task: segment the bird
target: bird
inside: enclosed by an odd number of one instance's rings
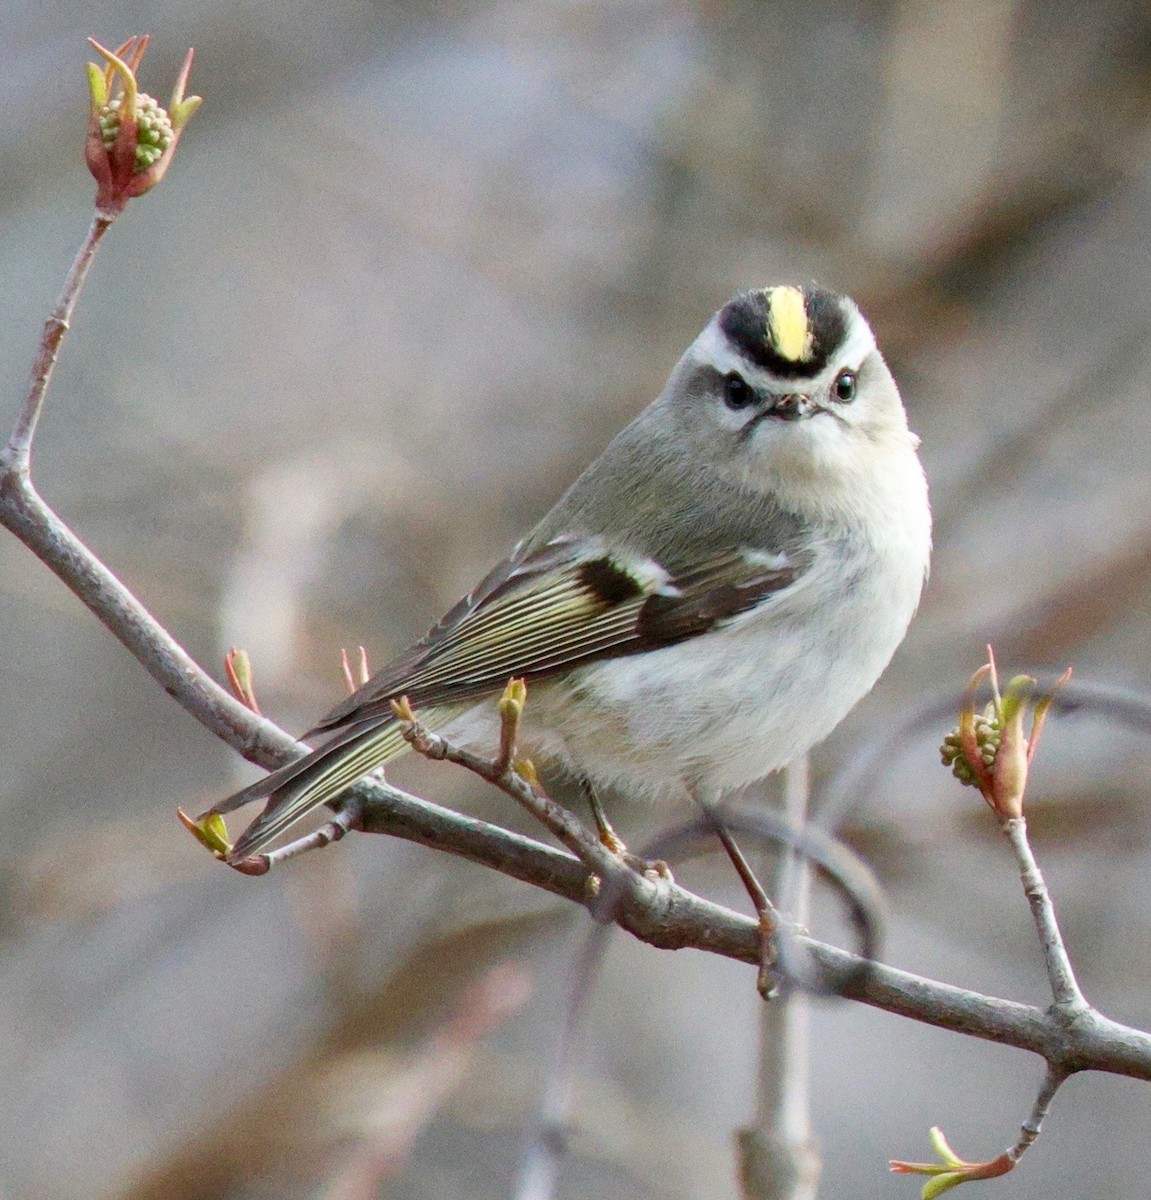
[[[404,696],[424,727],[466,746],[498,745],[497,697],[513,677],[531,689],[519,733],[521,745],[579,782],[594,803],[604,789],[656,803],[687,798],[708,805],[777,771],[822,742],[874,685],[905,636],[928,577],[931,548],[931,515],[927,482],[896,382],[859,307],[848,297],[811,282],[740,290],[714,314],[677,363],[660,395],[623,428],[526,537],[423,637],[320,719],[304,736],[321,744],[209,810],[222,812],[262,798],[266,805],[229,851],[232,864],[262,851],[304,816],[409,749],[392,704]]]

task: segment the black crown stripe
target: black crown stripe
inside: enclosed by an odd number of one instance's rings
[[[754,364],[776,376],[788,379],[811,378],[822,371],[843,343],[847,330],[847,321],[841,297],[814,284],[802,289],[811,339],[810,354],[800,362],[781,356],[773,342],[768,318],[769,308],[766,291],[762,289],[741,292],[724,306],[719,317],[720,328],[740,351]]]

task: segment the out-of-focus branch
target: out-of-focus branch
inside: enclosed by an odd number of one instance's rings
[[[521,1009],[531,994],[532,975],[520,964],[506,961],[491,968],[465,992],[450,1019],[427,1039],[401,1077],[386,1088],[370,1110],[353,1113],[358,1135],[341,1156],[340,1164],[321,1192],[322,1200],[367,1200],[379,1195],[382,1184],[400,1174],[410,1158],[418,1137],[463,1080],[483,1039]]]
[[[746,1200],[815,1200],[822,1166],[811,1118],[810,1093],[810,1000],[803,990],[789,985],[786,973],[780,995],[773,1003],[762,1006],[760,1014],[756,1098],[753,1122],[737,1131],[742,1192]],[[783,846],[775,854],[773,891],[785,918],[802,928],[808,922],[811,881],[807,858]],[[806,756],[787,767],[784,777],[784,813],[788,824],[798,831],[806,826],[810,794],[810,770]]]

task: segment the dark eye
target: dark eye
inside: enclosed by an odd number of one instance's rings
[[[847,370],[839,372],[832,386],[832,395],[839,401],[845,403],[852,401],[855,397],[857,389],[857,378],[854,372]]]
[[[727,407],[733,410],[745,409],[754,403],[756,398],[753,390],[739,374],[732,374],[727,376],[724,382],[724,402]]]

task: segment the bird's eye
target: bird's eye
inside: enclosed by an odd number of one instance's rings
[[[832,393],[836,400],[845,403],[852,401],[856,397],[857,385],[857,378],[854,372],[847,370],[843,370],[837,376],[832,386]]]
[[[753,390],[742,377],[737,374],[732,374],[727,376],[724,382],[724,403],[731,410],[742,410],[753,404],[756,398]]]

